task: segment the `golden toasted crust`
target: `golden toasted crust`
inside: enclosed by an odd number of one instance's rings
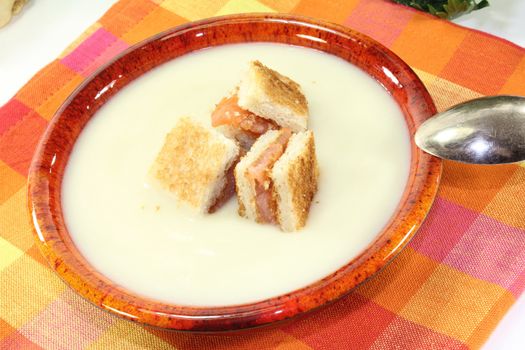
[[[29,0],[15,0],[12,8],[12,12],[14,15],[18,14],[27,2]]]
[[[239,216],[244,217],[246,216],[246,211],[244,205],[238,196],[238,212]]]
[[[289,164],[289,168],[287,176],[287,181],[291,195],[292,195],[293,209],[296,219],[296,229],[302,228],[305,224],[308,216],[311,203],[318,188],[319,169],[315,152],[315,146],[313,134],[307,140],[304,150],[299,156],[291,160]],[[282,222],[279,216],[279,222]]]
[[[202,211],[206,211],[213,203],[208,203],[214,194],[214,186],[224,179],[226,172],[238,154],[238,148],[233,142],[217,132],[206,128],[194,122],[189,118],[183,117],[166,137],[165,142],[151,169],[151,175],[159,181],[160,185],[171,192],[181,201]],[[215,194],[220,195],[220,191]]]
[[[263,65],[260,61],[256,60],[256,61],[251,62],[251,68],[256,72],[256,79],[270,99],[275,103],[286,106],[299,115],[307,115],[308,111],[307,101],[300,88],[299,84],[285,76]]]

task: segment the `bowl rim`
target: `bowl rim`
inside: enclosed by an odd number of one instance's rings
[[[32,219],[34,236],[42,253],[59,276],[78,293],[98,307],[129,320],[157,327],[189,331],[225,331],[252,328],[287,319],[315,309],[340,298],[372,276],[394,259],[414,235],[428,214],[437,193],[442,169],[442,160],[424,153],[415,147],[411,130],[412,161],[410,173],[404,194],[390,220],[365,250],[334,272],[320,280],[284,295],[256,302],[230,306],[199,307],[175,305],[151,300],[116,285],[89,265],[88,261],[77,251],[65,227],[60,201],[60,190],[53,190],[50,185],[50,176],[54,161],[50,164],[50,141],[56,138],[55,131],[64,119],[64,113],[75,99],[93,82],[121,59],[157,41],[168,40],[195,30],[220,28],[229,24],[263,24],[300,27],[324,31],[344,40],[350,40],[368,49],[372,48],[392,62],[410,81],[411,87],[400,85],[400,89],[410,88],[419,99],[421,114],[411,127],[415,128],[436,112],[432,98],[415,72],[402,60],[387,48],[365,35],[344,26],[304,16],[277,14],[240,14],[210,18],[184,24],[154,35],[128,48],[85,79],[83,83],[72,92],[55,114],[41,138],[30,167],[28,179],[28,210]],[[419,185],[408,194],[409,185],[415,181]],[[67,141],[72,148],[76,138]],[[370,76],[378,81],[377,77],[365,71]],[[137,76],[147,73],[153,66]],[[397,234],[388,236],[395,229]],[[63,175],[59,175],[59,186]],[[278,43],[286,43],[282,41],[272,41]]]

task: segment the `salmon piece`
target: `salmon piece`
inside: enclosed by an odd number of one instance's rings
[[[284,146],[279,143],[273,143],[262,153],[260,157],[248,170],[250,177],[260,183],[264,183],[267,178],[266,170],[270,168],[279,158],[284,152]]]
[[[238,97],[235,95],[223,98],[216,107],[211,116],[212,122],[212,126],[216,127],[222,125],[230,125],[238,127],[241,121],[252,113],[239,107],[238,104]]]
[[[270,129],[276,129],[277,127],[273,122],[260,117],[246,110],[239,107],[237,94],[232,96],[222,99],[216,107],[211,116],[212,124],[213,127],[224,125],[229,125],[243,130],[257,136],[261,135]]]
[[[277,209],[276,206],[276,202],[273,200],[271,188],[265,189],[261,183],[257,182],[255,187],[256,193],[256,202],[257,210],[260,216],[262,222],[276,224],[277,222],[275,213]]]
[[[256,200],[257,209],[262,222],[272,223],[276,223],[276,217],[275,213],[276,209],[276,203],[272,196],[272,185],[270,177],[270,171],[275,163],[285,151],[288,141],[292,135],[291,129],[283,128],[281,134],[274,143],[271,144],[247,170],[249,177],[255,182]]]

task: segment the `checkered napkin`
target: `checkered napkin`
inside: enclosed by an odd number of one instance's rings
[[[510,94],[525,95],[525,50],[510,43],[479,32],[466,29],[384,0],[197,0],[122,0],[117,3],[61,55],[38,73],[0,111],[0,349],[210,349],[456,349],[479,348],[508,309],[525,289],[525,168],[517,165],[492,167],[468,166],[445,161],[442,185],[436,202],[420,232],[399,257],[376,277],[339,301],[307,316],[272,329],[262,329],[239,335],[208,336],[162,331],[141,326],[118,318],[101,311],[76,295],[52,272],[34,244],[26,208],[26,175],[38,138],[61,103],[85,77],[124,49],[154,34],[185,22],[211,16],[241,12],[282,12],[306,15],[340,23],[365,33],[387,46],[411,65],[429,89],[439,110],[468,99],[490,94]]]

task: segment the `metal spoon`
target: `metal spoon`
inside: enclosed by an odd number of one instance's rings
[[[415,135],[415,142],[421,149],[440,158],[475,164],[498,164],[518,162],[525,160],[525,97],[507,96],[502,95],[475,99],[455,106],[444,112],[437,114],[420,126]]]

